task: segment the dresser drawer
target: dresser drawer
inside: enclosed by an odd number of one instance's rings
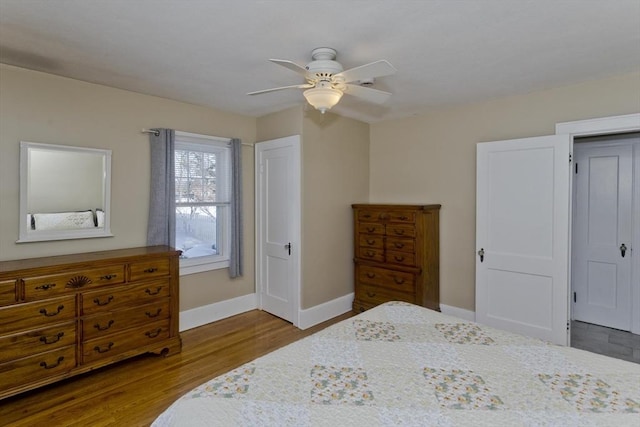
[[[40,379],[67,372],[71,370],[76,366],[75,351],[75,346],[71,345],[63,348],[2,364],[0,364],[0,383],[3,389],[8,389],[28,383]]]
[[[35,277],[27,278],[23,278],[25,299],[29,301],[39,299],[47,298],[54,296],[71,292],[78,289],[82,289],[93,288],[101,286],[124,283],[125,277],[124,272],[125,270],[124,265],[115,265],[115,266],[84,270],[75,272]]]
[[[83,364],[89,363],[104,358],[111,358],[115,355],[159,342],[169,338],[169,319],[126,330],[122,332],[86,341],[82,345]]]
[[[381,223],[357,223],[357,229],[358,233],[362,234],[377,235],[384,235],[385,231],[385,226]]]
[[[16,293],[16,280],[11,280],[9,281],[0,281],[0,306],[14,304],[17,302]]]
[[[411,238],[394,237],[390,236],[386,238],[387,244],[386,246],[387,250],[414,253],[415,251],[415,239]]]
[[[408,266],[416,266],[416,258],[415,254],[406,252],[387,251],[386,256],[386,262],[393,264]]]
[[[385,219],[386,215],[384,211],[373,209],[362,209],[358,211],[357,216],[358,221],[366,222],[370,222],[381,221]]]
[[[170,264],[168,258],[157,258],[149,261],[135,262],[130,264],[130,281],[135,281],[158,277],[168,276],[170,272]]]
[[[378,305],[388,301],[403,301],[413,303],[415,303],[415,295],[410,293],[399,292],[392,289],[375,286],[367,284],[357,284],[354,298],[365,303]]]
[[[356,275],[358,282],[384,287],[401,292],[411,293],[415,292],[415,276],[411,273],[386,269],[375,267],[360,265],[356,265]]]
[[[168,278],[144,284],[121,286],[103,290],[82,293],[81,298],[81,307],[83,315],[102,313],[109,312],[124,307],[149,303],[158,298],[170,296],[170,286]]]
[[[21,358],[38,353],[40,353],[75,344],[76,336],[76,328],[74,320],[65,323],[21,333],[0,337],[0,363]]]
[[[416,212],[408,210],[395,210],[387,212],[386,219],[388,222],[401,223],[414,224],[416,221]]]
[[[44,324],[50,324],[53,322],[62,322],[66,320],[74,319],[76,314],[75,305],[75,295],[64,297],[56,298],[44,301],[39,301],[0,308],[0,333],[5,333],[27,329],[33,329]]]
[[[371,261],[382,262],[384,261],[384,252],[382,249],[366,248],[358,248],[358,252],[357,256],[363,259]]]
[[[86,317],[81,320],[82,337],[83,341],[119,332],[129,328],[147,324],[159,320],[168,319],[170,303],[169,298],[163,298],[157,302],[127,309],[120,310],[100,315]]]
[[[369,235],[365,235],[359,234],[359,246],[362,248],[371,248],[382,249],[384,245],[384,240],[382,236]]]
[[[386,228],[386,235],[390,237],[416,237],[416,230],[414,226],[401,224],[388,224]]]

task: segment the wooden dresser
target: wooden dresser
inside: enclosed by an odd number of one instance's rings
[[[439,311],[439,210],[442,205],[407,205],[353,204],[354,219],[355,287],[354,311],[361,312],[387,301],[397,300],[409,302]]]
[[[146,352],[166,355],[181,351],[181,343],[178,331],[179,252],[165,246],[155,246],[118,250],[0,262],[0,399],[66,378]]]

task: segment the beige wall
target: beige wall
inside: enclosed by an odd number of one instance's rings
[[[371,202],[407,203],[441,203],[441,303],[475,311],[475,178],[476,146],[478,142],[554,134],[556,122],[561,122],[634,113],[640,112],[640,72],[602,80],[495,100],[479,104],[436,110],[411,118],[380,123],[371,126],[370,159],[370,188]]]
[[[140,132],[141,128],[162,127],[224,137],[237,137],[248,143],[255,142],[256,119],[203,107],[116,89],[4,65],[0,66],[0,260],[25,258],[139,246],[145,246],[149,190],[149,153],[148,136]],[[108,238],[15,244],[18,236],[19,186],[19,144],[20,140],[112,149],[112,172],[111,227],[114,237]],[[185,310],[254,292],[253,149],[243,146],[245,210],[245,276],[231,282],[226,269],[181,277],[181,309]]]
[[[302,243],[303,247],[301,271],[302,281],[301,291],[302,309],[308,308],[343,296],[353,292],[353,237],[351,203],[368,201],[369,126],[365,123],[328,113],[323,115],[314,110],[296,107],[258,119],[257,139],[261,141],[293,135],[301,135],[302,175]]]

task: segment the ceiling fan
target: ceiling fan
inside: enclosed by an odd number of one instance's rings
[[[304,76],[306,83],[263,90],[248,93],[248,95],[255,95],[287,89],[307,89],[302,93],[309,103],[323,114],[338,103],[343,94],[351,95],[373,103],[382,104],[390,97],[391,93],[366,87],[372,85],[375,78],[393,74],[397,71],[387,60],[381,60],[350,69],[345,71],[340,63],[335,60],[337,53],[335,49],[323,47],[311,50],[312,61],[303,67],[289,60],[271,59],[269,60]]]

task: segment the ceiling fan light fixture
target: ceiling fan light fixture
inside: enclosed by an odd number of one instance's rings
[[[337,104],[340,100],[343,94],[340,90],[328,87],[318,87],[310,89],[303,92],[303,94],[309,104],[318,110],[323,114]]]

